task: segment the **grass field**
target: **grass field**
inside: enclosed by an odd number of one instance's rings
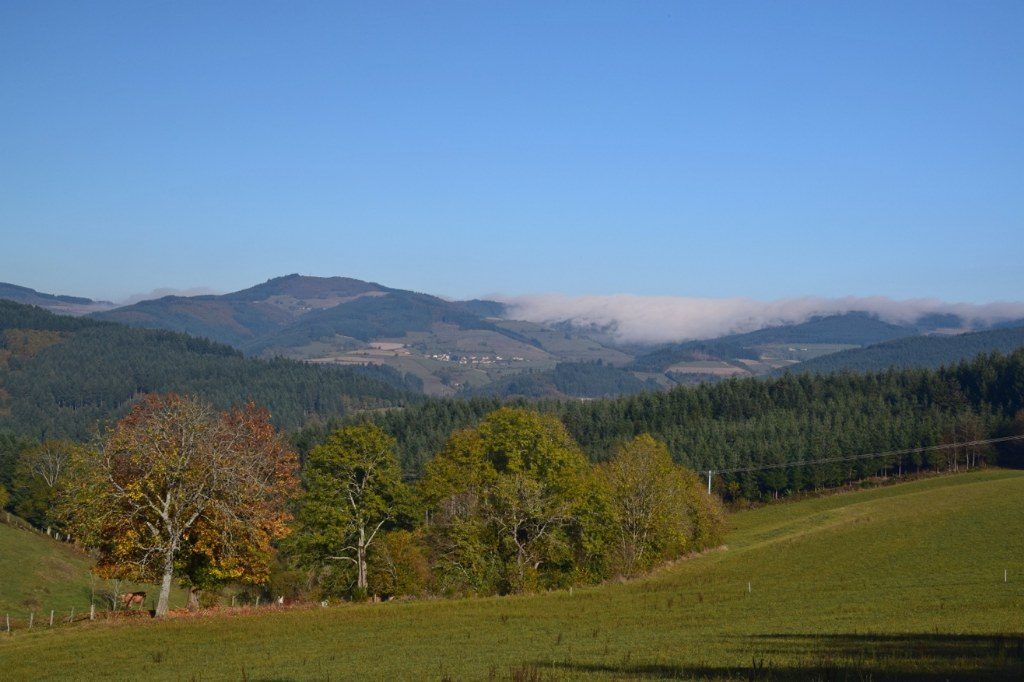
[[[11,617],[16,628],[24,623],[34,611],[36,619],[47,617],[50,610],[55,610],[57,618],[68,616],[71,609],[80,614],[87,612],[92,598],[96,598],[97,608],[101,608],[103,590],[110,589],[112,585],[91,575],[92,560],[83,552],[29,528],[24,522],[14,518],[12,524],[0,523],[0,618]],[[120,591],[146,590],[151,596],[156,594],[157,587],[124,582]],[[171,604],[184,605],[188,596],[182,591],[174,591]],[[5,621],[0,621],[0,628],[6,627]]]
[[[30,529],[16,520],[14,525],[0,524],[0,615],[12,611],[18,613],[31,609],[38,611],[45,609],[65,610],[73,607],[88,608],[90,593],[90,559],[67,544],[61,543]]]
[[[89,678],[311,680],[370,679],[808,679],[841,680],[1023,679],[1024,675],[1024,472],[991,470],[771,506],[733,515],[726,548],[676,564],[642,580],[533,596],[346,606],[133,624],[98,624],[0,637],[0,670],[8,679]]]

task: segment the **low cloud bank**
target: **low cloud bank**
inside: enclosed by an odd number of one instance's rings
[[[122,305],[131,305],[141,301],[157,299],[167,296],[175,296],[188,297],[204,295],[218,294],[221,292],[205,287],[195,287],[193,288],[180,289],[170,288],[158,288],[146,293],[142,293],[132,294],[119,303]]]
[[[748,332],[771,326],[801,323],[815,316],[861,311],[876,315],[882,320],[896,324],[911,324],[929,314],[955,314],[970,327],[981,327],[1004,321],[1024,318],[1024,302],[1002,302],[986,304],[949,303],[933,299],[894,300],[886,297],[853,297],[833,298],[807,297],[760,301],[744,298],[725,298],[721,299],[639,295],[569,296],[554,294],[542,294],[501,298],[507,305],[509,318],[548,324],[565,321],[580,326],[606,328],[618,341],[626,343],[661,343],[718,337],[727,334]]]

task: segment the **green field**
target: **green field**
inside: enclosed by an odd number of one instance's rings
[[[36,619],[48,618],[50,610],[56,611],[55,619],[69,616],[72,610],[80,615],[88,612],[90,604],[94,599],[98,609],[103,607],[103,591],[113,590],[115,585],[92,575],[90,568],[93,562],[85,553],[66,543],[58,542],[35,530],[13,516],[12,524],[0,523],[0,618],[10,617],[15,628],[25,625],[32,612]],[[146,590],[150,595],[156,595],[157,587],[123,582],[116,591]],[[182,591],[174,591],[171,604],[184,606],[188,596]],[[0,630],[6,626],[6,621],[0,621]]]
[[[117,625],[96,624],[0,637],[0,669],[8,679],[85,678],[313,680],[368,679],[715,679],[932,680],[1021,679],[1024,674],[1024,472],[991,470],[776,505],[732,515],[727,547],[668,567],[643,580],[533,596],[348,606]]]

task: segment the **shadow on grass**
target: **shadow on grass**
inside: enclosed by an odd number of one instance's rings
[[[740,638],[728,640],[734,653],[751,661],[749,665],[679,664],[630,662],[628,658],[620,663],[609,662],[591,663],[580,661],[534,663],[538,669],[546,669],[555,676],[592,674],[644,679],[773,680],[871,681],[892,680],[923,681],[1024,680],[1024,634],[1004,635],[952,635],[930,634],[866,635],[786,635],[780,634]]]

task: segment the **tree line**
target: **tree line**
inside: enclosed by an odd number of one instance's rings
[[[39,525],[53,526],[98,551],[100,569],[109,575],[187,584],[198,604],[203,593],[229,581],[269,584],[277,595],[491,594],[560,587],[643,571],[663,560],[715,545],[721,529],[720,511],[694,471],[751,469],[720,476],[715,489],[728,498],[756,499],[843,483],[887,470],[971,468],[998,457],[1001,463],[1024,462],[1018,446],[953,448],[851,461],[807,463],[821,458],[922,447],[1024,433],[1024,349],[1008,355],[990,354],[940,370],[902,370],[863,375],[789,375],[768,380],[731,380],[715,385],[599,401],[504,403],[494,399],[440,400],[313,426],[288,434],[274,427],[269,411],[251,405],[225,408],[202,399],[171,394],[137,399],[129,413],[88,442],[31,439],[0,432],[0,491],[7,508]],[[30,336],[8,340],[14,351],[43,353],[55,340]],[[169,494],[177,485],[192,492],[180,499]]]
[[[593,462],[605,461],[624,443],[645,432],[665,443],[674,461],[698,472],[772,466],[777,468],[721,475],[719,483],[734,495],[754,499],[842,484],[882,471],[953,468],[964,453],[954,450],[822,464],[796,465],[805,461],[931,446],[1020,432],[1024,405],[1024,348],[1009,354],[984,354],[945,368],[891,370],[865,374],[840,373],[828,375],[790,374],[772,378],[732,379],[713,384],[593,401],[514,401],[558,418]],[[397,438],[399,458],[406,475],[419,476],[453,431],[472,425],[504,403],[494,398],[432,400],[404,409],[308,426],[295,434],[294,441],[302,453],[320,442],[333,426],[369,420]],[[971,458],[1013,460],[1020,455],[1012,446],[972,451]]]
[[[271,425],[268,412],[251,404],[222,411],[197,398],[168,394],[147,396],[93,444],[49,440],[22,451],[14,477],[15,510],[50,525],[94,551],[100,576],[160,584],[156,615],[167,613],[169,592],[175,580],[190,590],[190,606],[199,606],[202,594],[230,582],[264,585],[290,597],[503,594],[591,583],[617,575],[635,575],[663,562],[719,543],[723,518],[718,499],[705,493],[697,475],[673,463],[665,446],[646,434],[624,444],[608,462],[593,466],[558,419],[529,409],[502,407],[485,416],[476,426],[455,432],[415,483],[403,482],[393,437],[369,422],[339,428],[307,453],[303,467],[282,434]]]

